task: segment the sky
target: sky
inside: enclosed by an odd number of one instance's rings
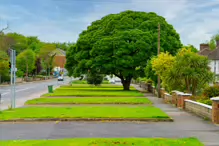
[[[9,24],[9,28],[8,32],[16,32],[28,36],[37,36],[40,40],[48,42],[76,42],[78,38],[78,35],[90,25],[92,21],[99,19],[104,16],[113,13],[118,13],[122,11],[129,10],[150,12],[154,12],[165,18],[169,24],[173,25],[176,30],[180,35],[181,40],[184,45],[191,44],[195,46],[199,49],[199,44],[210,40],[211,36],[219,32],[219,0],[0,0],[0,29],[6,26],[7,22]]]

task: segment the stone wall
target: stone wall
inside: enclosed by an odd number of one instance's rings
[[[190,100],[192,94],[185,93],[178,91],[172,91],[172,93],[171,95],[164,90],[166,89],[160,88],[161,96],[163,99],[165,103],[169,103],[174,105],[178,108],[183,109],[190,112],[194,113],[199,116],[206,118],[211,119],[213,123],[218,124],[219,124],[219,97],[211,98],[212,102],[213,100],[213,105],[211,106],[197,102]],[[140,86],[146,90],[151,89],[151,93],[155,95],[157,95],[157,91],[155,87],[153,86],[147,86],[147,84],[143,83],[140,84]]]
[[[186,99],[185,102],[185,110],[189,111],[196,114],[196,115],[206,118],[212,119],[212,106],[211,106],[197,102],[190,100]]]
[[[172,103],[172,95],[171,95],[168,93],[164,93],[164,102],[167,103]]]

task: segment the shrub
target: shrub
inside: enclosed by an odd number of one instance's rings
[[[16,73],[17,77],[23,77],[24,76],[24,72],[20,70],[19,69]]]
[[[219,96],[219,85],[213,85],[215,86],[210,86],[205,88],[203,92],[203,95],[210,98],[214,97]]]
[[[99,74],[88,74],[87,77],[87,83],[90,84],[95,85],[96,86],[101,84],[103,80],[103,76]]]
[[[208,99],[200,99],[196,101],[202,103],[204,104],[211,105],[212,105],[212,100]]]
[[[1,82],[10,82],[10,76],[8,75],[1,75]]]
[[[152,84],[153,82],[153,80],[149,79],[145,82]]]

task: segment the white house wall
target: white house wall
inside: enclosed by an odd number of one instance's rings
[[[219,60],[212,60],[209,65],[211,69],[211,71],[218,75],[219,75]]]
[[[209,65],[210,68],[213,73],[214,71],[214,61],[211,61]]]

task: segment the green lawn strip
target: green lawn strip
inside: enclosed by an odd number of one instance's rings
[[[123,91],[123,88],[70,88],[64,87],[66,88],[60,87],[62,88],[56,88],[59,90],[76,90],[91,91]],[[134,89],[129,89],[132,91],[137,91],[137,90],[133,88]]]
[[[34,146],[63,146],[109,146],[113,145],[114,146],[204,146],[198,139],[194,138],[170,139],[172,138],[74,138],[72,139],[68,139],[48,140],[14,140],[0,141],[0,144],[4,146]]]
[[[55,92],[53,93],[49,93],[42,95],[45,96],[79,96],[77,97],[83,96],[81,97],[86,96],[91,96],[89,97],[96,96],[98,97],[99,96],[107,97],[107,96],[124,97],[128,96],[135,97],[143,97],[144,95],[144,94],[137,91],[109,91],[111,90],[107,91],[89,91],[73,90],[57,89],[53,91]]]
[[[46,118],[44,119],[57,118],[61,118],[59,119],[66,118],[109,118],[113,120],[113,118],[118,119],[122,118],[123,119],[138,119],[136,118],[143,119],[169,119],[168,115],[158,108],[151,106],[138,106],[134,107],[122,106],[75,106],[71,107],[32,107],[18,108],[11,110],[6,110],[1,112],[0,115],[0,120],[6,120],[23,119]]]
[[[119,98],[95,97],[97,98],[88,97],[84,98],[40,98],[29,100],[24,104],[152,104],[152,103],[149,99],[142,97],[131,97],[125,98],[123,97]]]
[[[72,81],[72,84],[88,84],[87,81],[83,80],[82,81],[78,80],[74,80],[76,81]],[[108,81],[103,81],[102,84],[110,84],[110,82]]]
[[[95,86],[87,84],[72,84],[72,86],[62,86],[60,87],[76,88],[74,87],[81,88],[89,88],[87,87],[94,88],[123,88],[123,86],[121,85],[107,84],[103,84],[99,86]],[[135,88],[132,86],[130,86],[130,88]]]

